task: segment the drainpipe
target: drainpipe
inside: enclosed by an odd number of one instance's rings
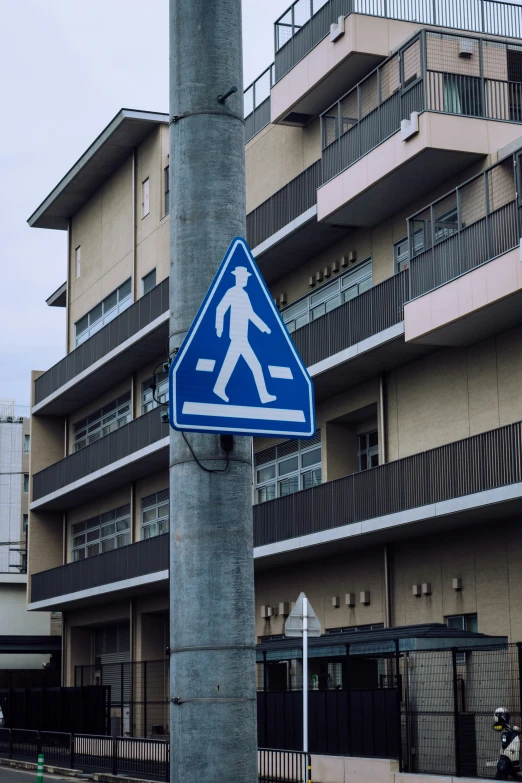
[[[132,156],[132,259],[133,257],[132,266],[133,271],[132,274],[133,299],[134,303],[138,299],[137,282],[137,269],[136,246],[136,175],[136,168],[137,162],[136,149],[134,146]]]
[[[70,217],[68,220],[67,239],[67,264],[66,299],[66,355],[70,353],[70,295],[72,271],[71,267],[72,263],[72,254],[71,250],[72,246],[72,221]]]

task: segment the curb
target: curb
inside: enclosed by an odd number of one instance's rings
[[[111,774],[103,773],[93,773],[91,778],[99,783],[157,783],[157,781],[151,781],[147,779],[141,779],[118,776],[115,776]]]
[[[37,771],[38,763],[8,759],[0,759],[0,766],[33,771]],[[57,767],[57,766],[44,765],[44,772],[48,774],[58,774],[70,777],[77,777],[83,773],[80,770]],[[123,783],[122,779],[118,779],[119,783]],[[115,778],[110,778],[113,780],[118,780]]]

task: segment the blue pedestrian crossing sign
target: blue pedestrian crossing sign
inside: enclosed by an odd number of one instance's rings
[[[308,438],[315,435],[315,418],[313,384],[278,311],[245,240],[238,237],[233,240],[189,331],[170,368],[169,383],[169,418],[173,429],[188,431]]]

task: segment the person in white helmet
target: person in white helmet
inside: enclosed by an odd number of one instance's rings
[[[230,344],[214,387],[213,392],[226,402],[230,402],[226,392],[226,387],[240,358],[243,357],[252,372],[261,403],[266,404],[276,400],[276,396],[269,393],[266,386],[262,367],[247,338],[250,321],[263,333],[270,334],[271,330],[254,311],[248,293],[244,290],[251,274],[246,267],[238,266],[232,272],[236,279],[235,285],[226,292],[216,309],[216,331],[218,338],[222,336],[225,315],[230,307]]]

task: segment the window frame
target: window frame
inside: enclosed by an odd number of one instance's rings
[[[169,398],[169,374],[164,372],[160,372],[149,378],[141,384],[141,410],[142,414],[146,413],[164,404],[168,404]],[[156,389],[153,395],[150,385],[156,377]]]
[[[284,441],[273,447],[275,451],[275,458],[258,464],[257,459],[265,450],[261,451],[254,455],[254,501],[255,505],[319,485],[322,483],[322,453],[321,430],[317,429],[313,442],[304,440]],[[303,456],[311,453],[316,450],[320,452],[320,460],[303,467]],[[280,473],[281,464],[293,459],[297,457],[297,468],[286,472]],[[281,484],[297,478],[297,488],[283,494],[281,492]],[[258,481],[258,471],[274,467],[274,475],[264,480]],[[310,486],[305,486],[305,475],[320,472],[319,481],[316,476]],[[293,442],[297,444],[296,450],[289,453],[284,453],[285,445]],[[276,490],[273,495],[264,491],[272,487]],[[278,453],[279,448],[284,452],[280,456]]]
[[[90,558],[111,550],[121,548],[131,543],[131,509],[129,503],[107,511],[83,521],[72,524],[70,529],[71,551],[71,562],[76,562]],[[103,549],[103,543],[116,540],[116,545]],[[115,530],[111,533],[103,533],[103,529],[113,524]],[[88,553],[89,548],[97,547],[97,551]],[[121,527],[121,523],[125,521],[129,524],[125,528]],[[98,537],[92,536],[96,530],[98,531]],[[78,556],[81,551],[85,553],[83,557]],[[77,540],[83,537],[84,541]],[[120,522],[120,529],[117,528]],[[114,515],[111,519],[110,515]]]
[[[156,267],[155,267],[142,277],[141,280],[142,296],[150,292],[156,285]],[[150,285],[150,287],[147,287],[149,278],[154,280],[153,285]]]
[[[29,474],[24,472],[23,477],[23,490],[24,494],[29,492]]]
[[[140,522],[141,540],[152,538],[169,532],[170,526],[170,495],[169,488],[166,488],[142,497],[140,503]],[[146,512],[150,512],[156,510],[156,514],[154,519],[144,520],[144,516]],[[166,506],[166,510],[159,514],[160,508]],[[155,532],[150,533],[154,526]]]
[[[132,419],[131,404],[131,392],[129,391],[85,417],[73,423],[72,441],[73,453],[78,451],[90,445],[129,423]],[[103,433],[96,438],[92,437],[101,432]],[[112,423],[116,423],[115,427],[110,428]],[[108,427],[108,431],[102,432]]]
[[[357,434],[357,451],[358,471],[361,472],[379,466],[379,437],[378,428],[376,428],[365,432]],[[370,446],[369,439],[374,433],[377,437],[377,444],[373,446]],[[361,467],[361,457],[366,456],[367,460],[367,465],[365,468]],[[376,455],[377,457],[377,465],[371,465],[371,458]],[[366,444],[365,448],[361,449],[361,439],[366,438]]]
[[[292,333],[303,326],[337,308],[373,287],[373,272],[372,257],[369,256],[350,269],[345,271],[335,279],[317,288],[312,292],[291,303],[288,307],[281,310],[281,315],[288,331]],[[347,295],[357,287],[356,296]],[[362,273],[366,268],[366,273],[360,277],[356,277],[357,273]],[[338,301],[334,304],[336,297]],[[364,286],[361,291],[360,286]]]
[[[132,305],[133,301],[132,288],[132,278],[128,278],[124,282],[75,322],[74,326],[75,330],[75,347],[79,346],[115,318],[119,314]],[[78,332],[78,325],[87,318],[87,326]],[[109,306],[110,300],[116,295],[116,304]],[[93,315],[101,307],[101,314],[97,318]],[[91,324],[91,315],[93,319]]]
[[[150,178],[148,175],[142,182],[142,219],[143,219],[150,214]]]
[[[30,453],[30,434],[25,433],[27,434],[24,434],[24,439],[23,452],[27,454]]]

